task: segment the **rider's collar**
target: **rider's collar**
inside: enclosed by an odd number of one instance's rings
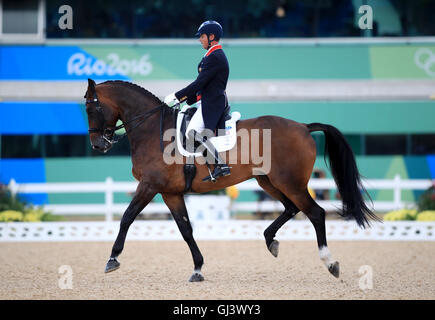
[[[214,45],[208,49],[209,50],[205,53],[204,57],[208,56],[210,54],[214,51],[220,49],[222,49],[222,46],[220,44],[216,44]]]

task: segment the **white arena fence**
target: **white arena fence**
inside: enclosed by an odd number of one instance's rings
[[[105,193],[105,204],[76,204],[46,205],[45,209],[57,214],[105,214],[106,222],[22,222],[0,223],[0,242],[76,241],[114,241],[119,229],[119,222],[113,221],[113,214],[118,213],[122,214],[128,204],[114,204],[114,192],[134,192],[138,182],[114,182],[110,177],[104,182],[66,183],[42,183],[18,184],[12,179],[9,186],[13,194],[52,193]],[[230,217],[229,211],[283,211],[282,203],[276,201],[252,202],[235,202],[231,204],[229,197],[208,195],[188,195],[186,203],[192,223],[195,238],[199,240],[263,240],[263,231],[273,222],[269,220],[235,220]],[[402,221],[398,222],[372,222],[372,228],[360,229],[354,221],[326,220],[327,236],[329,240],[422,241],[435,241],[435,222]],[[434,183],[430,180],[402,180],[399,175],[390,180],[363,180],[364,186],[368,189],[386,189],[393,190],[393,201],[373,201],[373,208],[377,211],[384,211],[398,209],[414,205],[415,204],[402,201],[401,190],[426,190]],[[132,240],[183,240],[175,222],[171,220],[136,220],[130,228],[127,239]],[[316,240],[315,230],[309,220],[292,220],[281,228],[276,235],[278,240]],[[313,189],[336,189],[335,181],[331,179],[311,179],[309,185]],[[144,209],[143,214],[170,212],[164,203],[151,203]],[[237,184],[238,190],[261,190],[256,181],[252,180]],[[340,201],[317,201],[327,210],[334,210],[342,205]]]
[[[49,211],[56,215],[81,215],[98,214],[105,215],[105,221],[113,221],[113,214],[122,214],[126,209],[129,203],[114,203],[114,193],[118,192],[131,193],[135,192],[138,182],[115,182],[111,177],[107,177],[105,182],[46,183],[34,183],[18,184],[13,179],[9,182],[9,187],[13,195],[20,194],[45,193],[105,193],[105,204],[50,204],[44,206],[45,210]],[[225,220],[230,218],[230,212],[268,212],[283,211],[283,206],[279,201],[245,202],[235,202],[231,203],[228,197],[220,197],[218,201],[214,201],[213,196],[201,195],[188,195],[186,203],[191,220]],[[397,174],[394,179],[371,179],[363,180],[364,187],[369,190],[393,190],[393,201],[381,201],[367,202],[368,206],[378,212],[382,212],[410,207],[416,205],[402,200],[402,190],[426,190],[435,182],[430,180],[404,180]],[[311,179],[308,186],[314,190],[337,189],[334,179]],[[143,214],[160,213],[169,213],[169,210],[165,204],[151,202],[142,212]],[[342,206],[341,201],[325,200],[318,200],[319,205],[328,211],[334,211]],[[249,191],[262,190],[255,180],[249,180],[236,185],[240,191],[249,190]],[[219,217],[211,213],[216,211],[221,213]]]
[[[0,223],[0,242],[63,242],[102,241],[114,242],[119,230],[119,222],[102,222],[18,222]],[[365,229],[359,228],[354,221],[332,221],[326,221],[327,240],[390,241],[435,241],[435,222],[417,222],[413,221],[387,222],[373,222],[372,227]],[[201,240],[264,240],[263,233],[273,220],[232,220],[222,221],[192,221],[194,239]],[[154,241],[165,240],[183,240],[175,221],[171,220],[162,221],[156,220],[135,221],[131,226],[127,235],[127,240],[150,240]],[[314,228],[308,220],[291,220],[278,231],[276,236],[277,240],[311,240],[315,242],[316,237]]]

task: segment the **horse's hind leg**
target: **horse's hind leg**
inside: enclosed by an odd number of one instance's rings
[[[316,158],[316,145],[307,128],[303,126],[294,127],[285,134],[278,135],[274,143],[273,153],[275,158],[280,160],[279,165],[274,166],[269,173],[268,177],[273,186],[284,194],[287,198],[291,200],[298,209],[305,213],[315,228],[320,257],[330,272],[337,278],[339,274],[339,267],[338,262],[333,261],[328,249],[326,240],[325,211],[311,197],[307,189],[307,185],[309,181]],[[293,154],[289,156],[286,148],[282,148],[286,140],[292,140],[292,150]]]
[[[290,199],[289,199],[280,191],[273,186],[267,176],[255,176],[260,186],[270,195],[277,200],[278,200],[284,205],[285,209],[283,213],[277,218],[273,222],[264,232],[265,239],[267,248],[271,252],[273,256],[277,257],[279,250],[279,242],[274,239],[276,233],[282,226],[299,212],[299,210]]]
[[[189,280],[191,282],[198,282],[204,280],[201,270],[203,263],[203,257],[193,237],[193,231],[188,216],[187,210],[185,204],[183,195],[179,194],[162,194],[163,199],[166,204],[170,210],[173,217],[184,239],[188,245],[192,255],[194,263],[194,271],[192,275]]]
[[[315,229],[320,258],[323,262],[331,274],[338,278],[339,274],[339,263],[333,260],[329,251],[326,238],[325,214],[325,210],[318,205],[311,197],[306,187],[301,187],[298,191],[291,183],[289,184],[285,181],[291,181],[291,178],[283,179],[280,175],[279,179],[275,178],[275,184],[284,195],[292,201],[296,207],[300,209],[309,218]]]
[[[323,262],[331,274],[338,278],[339,276],[339,263],[333,260],[329,251],[327,244],[326,236],[325,215],[325,210],[318,205],[312,198],[309,193],[307,189],[299,193],[287,194],[294,202],[305,214],[309,219],[313,225],[315,229],[319,251],[320,258]]]

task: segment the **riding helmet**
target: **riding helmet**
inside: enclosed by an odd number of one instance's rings
[[[223,30],[221,25],[217,22],[213,20],[209,20],[202,23],[198,29],[197,34],[196,32],[195,36],[199,36],[202,34],[208,34],[206,35],[214,34],[216,39],[219,40],[223,35]]]

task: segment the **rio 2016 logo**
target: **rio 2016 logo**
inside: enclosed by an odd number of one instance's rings
[[[109,53],[105,60],[96,59],[86,55],[83,53],[79,52],[72,55],[68,60],[67,67],[67,71],[69,75],[75,75],[80,76],[84,75],[88,76],[92,75],[103,76],[111,76],[118,75],[129,76],[133,75],[148,76],[154,68],[149,60],[149,55],[147,54],[143,55],[139,60],[133,59],[121,59],[117,53]]]
[[[416,51],[414,58],[416,64],[420,69],[424,70],[427,75],[431,77],[435,77],[435,54],[428,48],[421,48]]]

